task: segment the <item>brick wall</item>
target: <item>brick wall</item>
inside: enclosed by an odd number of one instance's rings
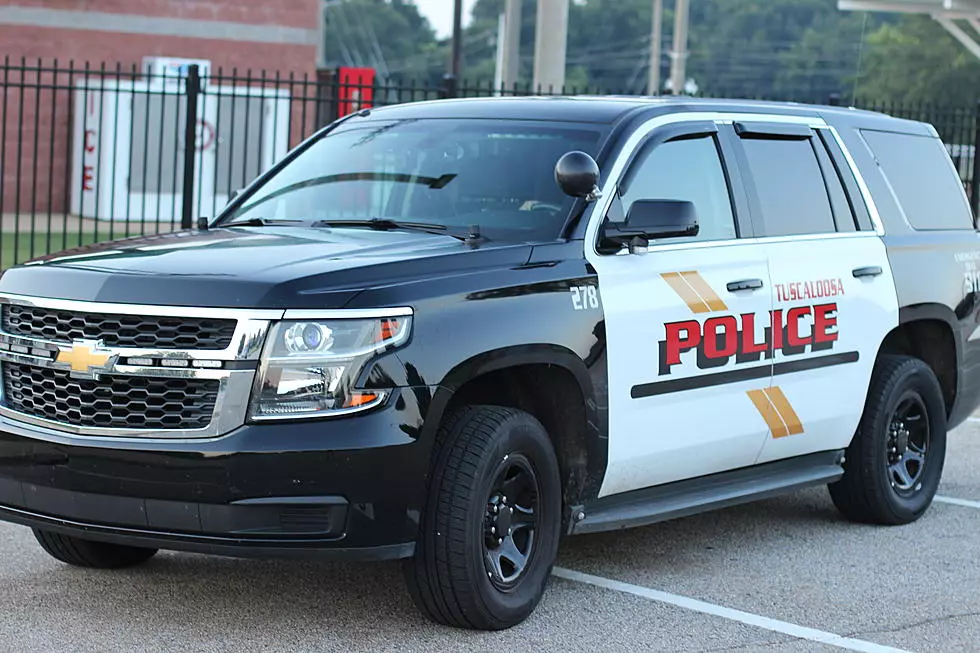
[[[214,72],[260,75],[263,69],[270,78],[278,71],[286,79],[291,72],[296,79],[315,79],[315,47],[307,44],[241,42],[222,39],[185,38],[163,35],[154,35],[0,24],[0,59],[9,58],[9,67],[0,62],[0,127],[7,135],[0,144],[0,214],[20,213],[41,214],[65,212],[70,196],[71,125],[70,119],[72,93],[68,89],[68,73],[18,72],[22,57],[30,67],[36,67],[39,60],[48,68],[57,60],[58,68],[66,68],[71,61],[76,69],[84,70],[86,63],[96,72],[103,64],[108,71],[139,69],[145,56],[168,56],[211,60]],[[258,0],[212,1],[178,0],[20,0],[15,4],[50,9],[83,10],[185,18],[204,21],[216,20],[306,28],[313,28],[318,0],[291,0],[279,3]],[[292,143],[306,130],[299,122],[302,110],[298,105],[293,111]],[[312,90],[296,88],[296,92],[312,94]]]
[[[317,12],[317,2],[307,0],[88,0],[16,0],[11,4],[52,9],[132,14],[137,15],[240,22],[254,24],[310,28],[315,24]]]
[[[35,62],[39,58],[51,63],[55,58],[64,66],[71,60],[82,66],[87,60],[97,69],[103,62],[110,71],[118,64],[125,70],[133,66],[140,67],[144,56],[167,56],[206,59],[211,61],[215,70],[220,67],[230,70],[236,66],[241,72],[250,69],[313,74],[315,70],[315,50],[314,46],[264,43],[247,43],[231,41],[86,31],[76,31],[63,29],[0,25],[0,55],[10,57],[11,62],[19,62],[22,57]]]

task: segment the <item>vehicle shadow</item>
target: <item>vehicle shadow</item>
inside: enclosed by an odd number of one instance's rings
[[[584,563],[599,564],[611,573],[620,569],[642,565],[644,572],[654,576],[659,572],[674,574],[695,562],[706,559],[730,559],[743,558],[792,542],[855,531],[872,531],[875,527],[846,521],[835,508],[825,488],[820,487],[741,505],[634,528],[565,538],[559,555],[558,565],[574,568]]]
[[[565,632],[562,626],[581,631],[583,623],[595,622],[590,631],[597,644],[627,632],[636,612],[605,612],[596,604],[600,594],[579,584],[554,581],[540,606],[528,621],[504,633],[481,633],[438,627],[427,620],[415,609],[404,583],[400,562],[357,563],[287,560],[253,560],[163,552],[141,567],[111,572],[78,569],[59,564],[41,552],[26,529],[11,542],[25,559],[25,570],[17,574],[15,582],[29,584],[22,595],[36,597],[37,614],[67,614],[72,624],[88,624],[91,629],[109,628],[120,633],[114,641],[125,650],[190,650],[207,641],[221,642],[223,651],[238,646],[250,650],[309,650],[315,641],[315,650],[405,650],[404,642],[411,642],[423,650],[487,650],[511,641],[517,647],[531,634],[542,631]],[[587,572],[641,571],[650,577],[696,571],[702,557],[723,558],[744,555],[754,547],[770,547],[781,538],[804,538],[815,531],[839,531],[845,524],[836,513],[824,494],[803,493],[626,531],[569,538],[563,542],[558,564]],[[9,623],[33,627],[37,618],[26,615]],[[273,648],[256,647],[262,641]]]

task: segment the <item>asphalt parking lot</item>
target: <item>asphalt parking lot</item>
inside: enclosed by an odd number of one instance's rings
[[[433,626],[417,614],[404,588],[398,565],[249,561],[164,552],[140,569],[100,574],[66,567],[43,554],[26,528],[0,524],[0,651],[462,651],[834,651],[980,651],[980,420],[978,416],[951,434],[941,498],[920,522],[906,527],[880,528],[849,524],[840,519],[823,488],[627,532],[576,537],[565,542],[552,584],[537,612],[524,624],[501,634],[471,633]]]

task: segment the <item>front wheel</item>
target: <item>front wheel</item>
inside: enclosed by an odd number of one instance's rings
[[[422,612],[438,623],[458,627],[485,630],[501,630],[521,622],[535,609],[542,596],[556,558],[561,526],[561,491],[558,461],[545,429],[533,416],[519,410],[493,406],[467,406],[453,413],[440,429],[434,466],[420,528],[415,557],[406,564],[406,576],[413,599]]]
[[[103,569],[118,569],[138,565],[150,559],[158,552],[154,549],[126,546],[83,539],[39,529],[33,529],[35,537],[43,549],[54,558],[69,565],[88,568]]]
[[[945,458],[947,425],[945,404],[940,385],[931,368],[921,360],[905,356],[884,356],[875,368],[864,413],[857,432],[845,455],[844,477],[829,486],[832,501],[846,517],[854,521],[893,525],[909,523],[918,519],[929,507],[938,489]]]

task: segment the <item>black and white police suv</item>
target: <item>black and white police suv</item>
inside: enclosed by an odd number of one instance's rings
[[[408,585],[420,609],[437,622],[476,629],[503,629],[526,618],[542,597],[562,536],[638,526],[822,483],[848,519],[891,525],[916,521],[932,502],[943,467],[947,434],[980,404],[980,238],[956,171],[932,126],[849,109],[665,98],[500,98],[411,104],[356,113],[323,129],[241,193],[211,224],[187,232],[107,243],[46,257],[9,270],[0,278],[0,518],[31,527],[44,550],[67,564],[111,569],[141,563],[163,549],[234,555],[404,559]]]

